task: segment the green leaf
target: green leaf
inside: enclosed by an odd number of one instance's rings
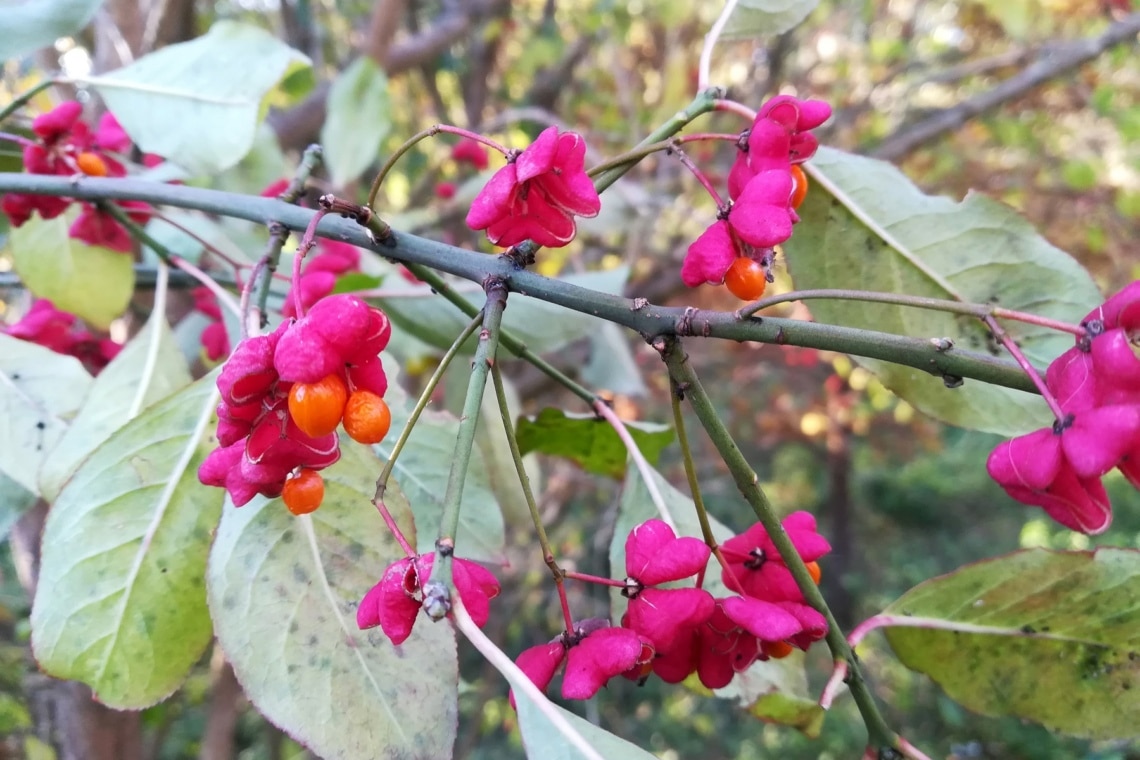
[[[324,164],[328,168],[333,185],[341,187],[358,178],[376,158],[382,142],[391,129],[391,107],[387,77],[377,64],[367,55],[360,55],[333,81],[328,98],[328,114],[321,131],[320,141],[324,151]]]
[[[1052,552],[1039,549],[1023,551],[970,565],[917,586],[884,610],[887,639],[904,664],[937,680],[947,694],[970,709],[989,716],[1013,715],[1040,723],[1050,730],[1093,739],[1130,738],[1140,735],[1140,565],[1140,551],[1102,547],[1094,552]]]
[[[26,490],[38,495],[37,474],[46,456],[56,445],[66,430],[69,418],[79,410],[92,382],[91,377],[76,358],[55,353],[47,348],[0,333],[0,441],[0,470]]]
[[[31,616],[33,652],[40,667],[55,677],[82,681],[92,687],[101,702],[117,709],[140,709],[162,700],[179,686],[212,638],[203,582],[211,532],[218,519],[223,492],[198,483],[197,468],[206,454],[206,432],[218,401],[212,374],[154,406],[116,432],[81,465],[52,506],[45,526],[41,571]]]
[[[522,454],[536,452],[569,458],[588,472],[619,478],[625,473],[628,453],[614,428],[605,421],[592,414],[568,414],[559,409],[545,408],[532,420],[524,417],[518,420],[517,438]],[[656,464],[662,450],[672,442],[674,435],[672,428],[667,425],[645,422],[625,422],[626,426],[641,452],[650,464]]]
[[[755,716],[767,721],[795,727],[810,737],[817,736],[822,724],[823,710],[809,693],[803,653],[796,652],[781,660],[758,661],[746,671],[738,674],[727,687],[713,692],[717,697],[735,701]],[[677,535],[703,537],[694,504],[690,498],[673,487],[656,470],[652,471],[654,482],[661,496],[662,508],[656,506],[645,481],[636,467],[631,465],[627,473],[609,554],[612,577],[625,579],[625,541],[632,529],[648,519],[659,518],[673,525]],[[721,571],[715,560],[711,559],[702,586],[718,599],[732,595],[721,579]],[[620,620],[626,609],[627,600],[616,587],[611,594],[611,620]],[[709,518],[713,534],[719,544],[734,535],[731,530],[710,514]],[[694,676],[685,681],[686,686],[702,693],[709,693]]]
[[[23,225],[10,231],[9,245],[13,258],[13,266],[25,287],[38,297],[51,300],[58,309],[70,312],[97,328],[104,329],[125,310],[133,291],[135,278],[131,256],[101,247],[89,246],[68,236],[69,220],[63,216],[46,221],[36,215]]]
[[[1017,211],[976,193],[957,204],[948,198],[925,196],[891,164],[821,148],[809,166],[815,179],[800,212],[802,219],[785,250],[797,288],[839,288],[892,292],[943,299],[995,304],[1075,323],[1102,299],[1090,276],[1076,261],[1041,238]],[[927,415],[951,424],[1008,436],[1047,424],[1052,419],[1045,404],[1035,395],[973,381],[950,391],[942,379],[919,370],[873,360],[857,359],[881,378],[884,385]],[[808,304],[818,321],[926,338],[950,338],[958,348],[990,352],[992,340],[979,319],[887,304],[819,299]],[[1032,362],[1042,366],[1073,345],[1072,336],[1009,320],[1002,324]]]
[[[398,482],[411,505],[420,537],[417,552],[432,551],[443,511],[443,504],[459,423],[458,419],[448,412],[424,410],[393,468],[392,479]],[[503,563],[505,538],[502,512],[488,482],[482,453],[476,448],[473,452],[462,496],[459,528],[456,537],[456,556],[492,563]],[[392,414],[391,432],[374,450],[385,461],[391,454],[393,446],[408,419],[414,403],[394,382],[389,388],[386,398]]]
[[[534,351],[543,354],[556,351],[572,342],[595,334],[605,322],[593,316],[569,311],[562,307],[514,293],[504,314],[503,327]],[[403,330],[440,349],[448,349],[457,335],[468,325],[470,318],[451,306],[442,304],[439,297],[426,286],[407,283],[400,276],[386,279],[385,288],[400,292],[400,297],[377,301],[389,316],[397,329]],[[568,275],[558,280],[605,293],[619,294],[628,278],[629,268],[620,267],[609,270]],[[483,291],[477,287],[461,286],[457,288],[468,301],[481,307],[484,299]],[[464,347],[466,354],[473,354],[478,338],[473,337]]]
[[[217,21],[205,35],[191,41],[171,45],[106,74],[81,80],[94,86],[130,137],[145,152],[158,154],[200,177],[213,174],[236,164],[251,148],[263,113],[262,104],[268,93],[294,68],[311,65],[308,58],[258,27],[231,21]]]
[[[533,760],[584,760],[588,756],[572,744],[569,740],[543,712],[521,690],[516,690],[515,695],[518,712],[519,727],[527,757]],[[578,735],[605,760],[653,760],[654,756],[636,745],[587,721],[557,705],[550,704],[551,708],[563,716]]]
[[[581,379],[584,384],[593,389],[602,389],[619,395],[636,396],[644,396],[648,392],[630,345],[627,332],[617,325],[607,322],[589,338],[591,344],[589,361],[581,371]]]
[[[726,39],[749,37],[758,37],[781,34],[795,27],[807,17],[818,5],[818,0],[741,0],[722,31],[722,37]]]
[[[52,44],[57,38],[69,36],[83,29],[90,22],[103,0],[0,0],[0,18],[3,18],[4,32],[0,36],[0,60],[11,60]]]
[[[349,293],[378,287],[384,278],[365,274],[357,272],[352,272],[336,278],[332,294]]]
[[[189,384],[191,380],[189,369],[169,327],[163,310],[155,310],[147,324],[100,373],[92,384],[86,400],[64,435],[46,459],[39,474],[40,491],[45,499],[53,502],[69,478],[85,458],[111,435],[153,403]]]
[[[456,647],[452,627],[420,616],[408,641],[395,648],[379,629],[358,631],[354,614],[359,601],[390,563],[404,556],[370,503],[380,463],[364,448],[345,441],[340,462],[325,471],[326,493],[322,507],[310,516],[293,517],[279,500],[257,499],[239,510],[227,505],[209,558],[209,598],[218,638],[247,694],[261,712],[322,758],[449,758],[456,731],[458,679]],[[388,487],[386,506],[410,538],[413,532],[409,507],[398,488]]]

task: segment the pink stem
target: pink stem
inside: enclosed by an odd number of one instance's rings
[[[848,664],[846,660],[836,660],[834,663],[833,671],[821,693],[819,704],[822,709],[829,710],[842,685],[847,677],[848,671]]]
[[[739,115],[750,121],[756,120],[756,111],[743,104],[736,101],[725,99],[719,99],[714,102],[714,109],[718,111],[731,112]]]
[[[1000,307],[994,307],[991,313],[996,317],[1031,324],[1058,331],[1072,334],[1079,337],[1084,337],[1087,333],[1084,327],[1028,313],[1005,309]]]
[[[248,335],[260,327],[261,321],[260,309],[251,308],[251,301],[252,291],[261,271],[267,266],[269,254],[265,254],[255,263],[247,281],[242,287],[240,301],[240,308],[242,316],[242,329],[243,337]]]
[[[567,578],[603,585],[615,587],[626,587],[624,581],[571,571],[563,571],[564,576]]]
[[[460,127],[443,124],[438,124],[434,126],[439,132],[452,134],[471,139],[497,151],[501,153],[505,156],[511,152],[505,146],[485,136]]]
[[[721,197],[718,192],[704,173],[700,171],[686,153],[677,146],[671,150],[681,163],[687,167],[714,200],[719,210],[725,205]]]
[[[225,306],[240,319],[242,313],[239,306],[233,300],[232,296],[212,278],[202,270],[179,256],[172,256],[169,263],[188,274],[208,289],[215,295],[221,305]]]
[[[565,589],[564,579],[561,575],[555,580],[564,621],[566,634],[572,634],[574,631],[574,623]]]
[[[1058,421],[1064,420],[1066,414],[1061,408],[1058,402],[1036,369],[1028,360],[1017,345],[997,322],[993,316],[986,315],[982,320],[997,340],[1002,344],[1031,380],[1038,389]]]
[[[322,207],[313,216],[306,230],[295,255],[293,264],[292,289],[294,304],[294,310],[298,318],[303,317],[305,313],[300,286],[302,263],[309,250],[314,246],[316,230],[320,222],[329,211]]]
[[[735,142],[740,140],[740,133],[694,133],[674,138],[674,142],[678,144],[701,141],[714,141],[714,140]]]
[[[416,552],[410,545],[388,510],[382,499],[375,499],[373,502],[383,519],[386,525],[408,557],[413,558],[417,556]]]

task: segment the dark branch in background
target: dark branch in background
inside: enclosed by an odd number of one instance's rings
[[[466,66],[461,78],[464,109],[468,127],[478,129],[483,121],[483,113],[489,96],[492,77],[494,73],[503,38],[503,28],[511,15],[511,3],[507,2],[500,5],[479,22],[476,29],[469,36],[469,41],[464,58]],[[488,34],[489,23],[496,19],[501,22],[499,32],[493,35]]]
[[[383,60],[376,61],[390,77],[417,67],[439,55],[468,34],[477,20],[484,17],[503,4],[506,0],[474,0],[439,17],[434,24],[423,32],[389,48]],[[287,111],[271,113],[269,123],[274,130],[283,149],[300,149],[315,140],[326,117],[326,103],[331,83],[326,82],[319,85],[309,97],[299,105]]]
[[[1092,60],[1110,48],[1125,42],[1135,42],[1140,30],[1140,13],[1133,13],[1114,23],[1100,35],[1084,39],[1050,44],[1043,47],[1035,59],[1025,69],[989,90],[974,96],[952,107],[942,110],[915,124],[903,127],[885,139],[871,155],[886,160],[897,160],[919,147],[955,130],[974,117],[998,107],[1007,102],[1023,96],[1033,89]]]
[[[934,336],[918,338],[794,320],[767,317],[739,320],[735,313],[660,306],[594,291],[516,268],[507,258],[489,256],[395,230],[381,243],[376,243],[366,229],[345,218],[325,217],[317,234],[369,249],[387,258],[417,264],[479,283],[490,277],[501,278],[511,291],[620,324],[645,336],[691,335],[832,350],[910,366],[943,378],[949,383],[964,377],[1034,393],[1034,386],[1015,364],[986,354],[959,349],[941,350]],[[266,224],[271,219],[295,230],[305,230],[315,212],[272,199],[130,179],[78,178],[0,172],[0,191],[64,196],[94,201],[135,199],[158,205],[169,205]]]
[[[318,36],[315,32],[316,27],[310,0],[283,0],[280,4],[280,14],[286,40],[290,46],[308,55],[316,68],[320,69],[323,65],[323,58]]]
[[[570,43],[562,57],[557,63],[548,68],[538,71],[523,100],[526,104],[553,111],[560,95],[565,92],[573,76],[573,71],[592,49],[594,45],[600,38],[600,34],[583,35]]]

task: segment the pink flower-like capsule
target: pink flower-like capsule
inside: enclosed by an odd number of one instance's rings
[[[728,179],[729,196],[736,200],[742,193],[750,180],[759,173],[768,170],[788,170],[792,164],[801,163],[809,159],[818,149],[818,141],[810,131],[824,123],[831,115],[831,108],[826,102],[817,100],[801,100],[785,94],[771,99],[760,108],[744,144],[734,163]]]
[[[561,695],[566,699],[590,699],[614,677],[625,675],[636,680],[648,675],[655,656],[655,648],[647,638],[628,628],[612,627],[604,619],[589,619],[581,622],[572,635],[563,634],[550,642],[524,650],[516,660],[516,664],[540,690],[545,691],[561,665],[565,663]],[[516,706],[513,691],[510,696],[511,706]]]
[[[56,309],[51,301],[38,298],[19,321],[7,327],[0,326],[0,331],[13,337],[43,346],[57,353],[72,356],[80,360],[86,369],[93,374],[97,374],[122,350],[122,345],[106,339],[99,339],[87,329],[82,328],[74,314]]]
[[[83,203],[81,212],[69,229],[69,237],[79,240],[89,245],[103,247],[117,252],[130,254],[133,250],[133,241],[126,229],[113,217],[91,204]],[[135,224],[145,224],[150,217],[150,205],[140,201],[125,200],[118,203]]]
[[[745,532],[724,542],[721,548],[729,569],[721,572],[724,582],[734,589],[734,579],[749,597],[762,600],[803,602],[803,595],[763,525],[757,523]],[[799,511],[788,515],[782,522],[785,531],[804,562],[816,561],[830,551],[831,547],[827,540],[818,533],[815,519],[809,512]]]
[[[467,226],[474,230],[485,230],[491,243],[504,247],[516,245],[528,239],[547,247],[560,247],[571,241],[576,233],[575,216],[592,217],[600,211],[600,200],[592,182],[584,170],[585,141],[574,132],[559,133],[555,126],[542,131],[534,143],[517,155],[508,156],[508,163],[496,173],[476,197],[466,219]]]
[[[351,295],[336,295],[321,300],[302,318],[291,324],[282,336],[274,354],[274,366],[282,381],[309,383],[317,382],[331,374],[343,372],[346,365],[361,365],[374,361],[390,340],[391,326],[386,314]]]
[[[379,626],[394,645],[402,644],[411,634],[415,621],[424,602],[423,585],[430,576],[435,556],[429,553],[402,559],[388,566],[379,582],[364,595],[357,609],[357,624],[363,630]],[[474,562],[453,557],[452,576],[455,587],[467,611],[478,626],[483,626],[489,617],[489,602],[500,593],[499,583],[490,571]]]
[[[462,138],[451,150],[451,158],[459,163],[467,163],[479,171],[486,169],[489,164],[488,150],[482,143],[470,138]]]
[[[700,588],[655,588],[660,585],[689,578],[705,570],[711,551],[702,540],[691,537],[677,537],[669,525],[658,519],[651,519],[635,527],[628,536],[625,547],[627,576],[622,594],[630,600],[623,625],[637,632],[652,642],[658,651],[669,649],[680,632],[704,622],[712,614],[714,603],[712,595]]]

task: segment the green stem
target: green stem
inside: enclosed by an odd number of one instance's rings
[[[289,228],[273,219],[268,222],[270,236],[260,260],[264,262],[258,279],[251,286],[256,294],[255,301],[260,326],[264,328],[266,323],[267,303],[273,277],[278,268],[283,247],[289,235]],[[319,144],[312,144],[305,149],[300,162],[289,185],[278,197],[278,200],[294,205],[300,198],[311,175],[321,163],[324,154]]]
[[[716,549],[718,545],[712,530],[707,511],[703,502],[693,458],[681,408],[681,395],[674,379],[670,376],[672,410],[674,419],[674,424],[681,450],[687,480],[705,542],[711,549]]]
[[[383,499],[389,479],[399,456],[406,444],[420,416],[429,403],[434,392],[447,369],[464,344],[484,320],[480,311],[459,335],[440,360],[438,365],[426,384],[399,437],[393,446],[392,451],[380,475],[377,480],[375,498],[378,501]]]
[[[526,361],[589,404],[597,400],[597,395],[575,381],[528,348],[525,343],[506,330],[500,330],[499,340],[503,347],[517,357]],[[473,316],[480,312],[478,307],[466,299],[435,271],[425,266],[408,263],[407,268],[419,279],[424,282],[467,315]]]
[[[692,102],[648,135],[629,152],[633,154],[642,148],[666,141],[699,116],[714,110],[717,98],[723,97],[723,92],[718,88],[709,88],[699,92]],[[638,156],[604,171],[595,177],[595,187],[599,193],[605,190],[631,169],[643,156]]]
[[[116,203],[108,201],[96,203],[99,210],[115,219],[132,237],[148,246],[167,265],[174,266],[177,256],[166,246],[151,236],[142,226],[138,224]]]
[[[472,455],[483,395],[491,365],[496,359],[500,328],[508,292],[504,281],[491,277],[484,285],[487,298],[483,311],[482,329],[474,358],[467,393],[462,411],[445,494],[433,568],[430,581],[424,588],[424,609],[435,621],[443,618],[450,609],[450,590],[452,586],[452,562],[460,516],[462,496]]]
[[[846,300],[886,303],[971,316],[982,319],[991,316],[1032,324],[1076,335],[1085,335],[1085,330],[1080,326],[992,305],[932,298],[893,293],[842,289],[811,289],[799,291],[793,291],[759,300],[737,311],[738,317],[743,320],[768,307],[787,302],[817,299]]]
[[[767,317],[738,320],[735,313],[660,306],[594,291],[528,271],[520,271],[509,261],[408,234],[396,233],[385,243],[373,243],[369,232],[354,221],[333,216],[323,219],[317,234],[364,248],[409,266],[419,277],[434,286],[441,278],[427,279],[425,266],[478,283],[490,276],[504,280],[510,290],[628,327],[646,337],[694,335],[837,351],[912,367],[945,379],[968,378],[1034,393],[1036,389],[1015,362],[949,345],[939,341],[847,327]],[[133,199],[249,220],[260,224],[275,219],[291,229],[304,230],[314,212],[271,199],[133,179],[76,178],[18,173],[0,173],[0,191],[63,196],[87,200]],[[584,399],[594,396],[548,365],[535,365]],[[503,346],[534,364],[532,353],[515,351],[523,345],[514,341]],[[469,314],[478,310],[471,305],[455,294],[456,303]]]
[[[772,505],[758,483],[758,476],[751,468],[718,414],[677,339],[663,339],[654,344],[661,353],[677,390],[685,394],[700,422],[728,468],[738,488],[767,532],[808,603],[824,616],[828,624],[826,640],[834,658],[848,662],[849,686],[868,731],[870,742],[880,748],[896,748],[898,737],[887,725],[861,675],[857,661],[829,607],[783,527]]]
[[[55,79],[48,79],[34,86],[29,90],[16,97],[0,111],[0,123],[6,120],[38,94],[57,83]]]

